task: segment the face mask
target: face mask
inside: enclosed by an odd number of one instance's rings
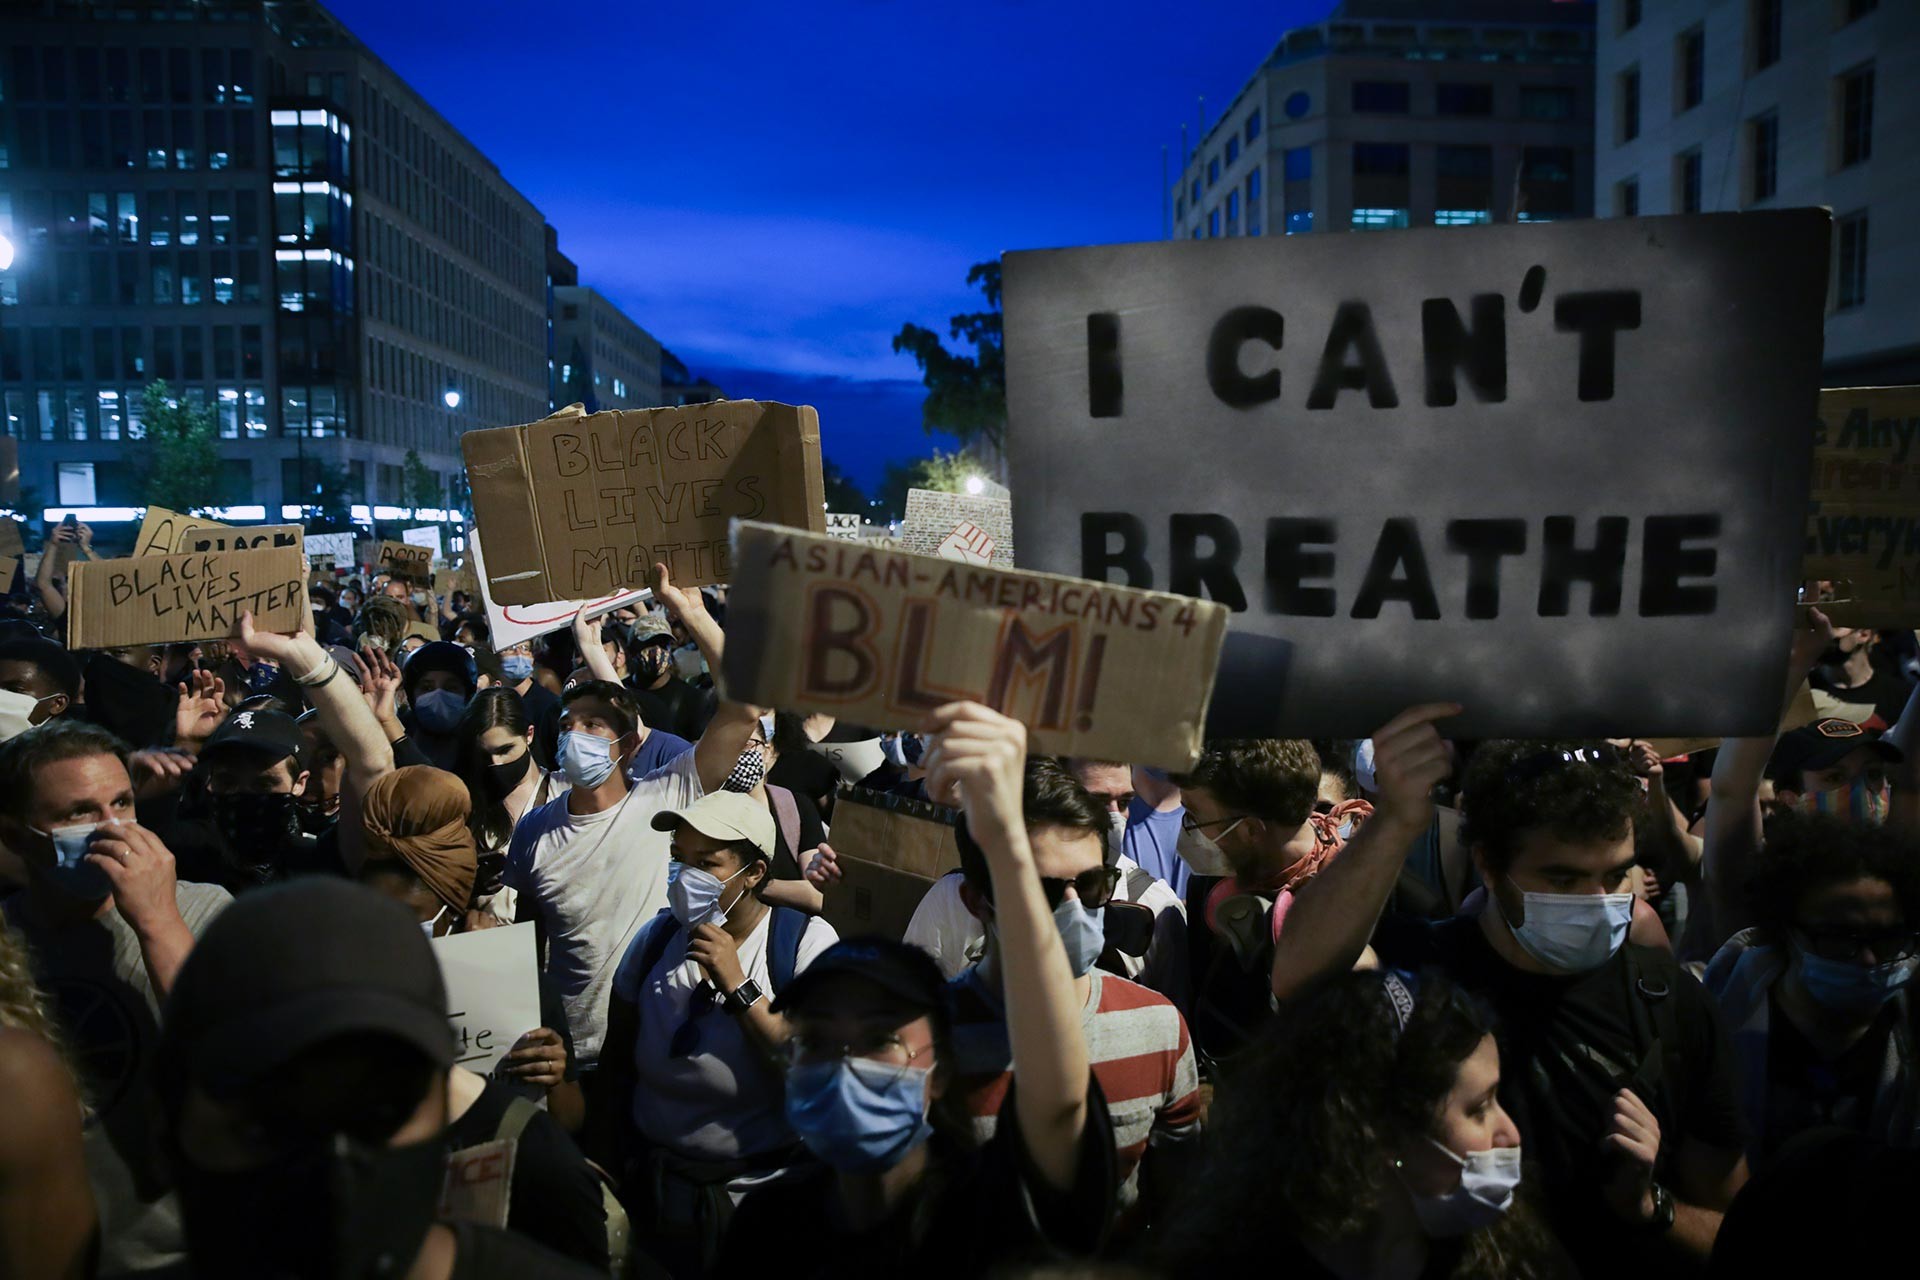
[[[45,877],[58,889],[77,899],[97,902],[112,892],[112,884],[105,871],[85,858],[98,823],[87,823],[53,828],[45,833],[29,827],[52,844],[55,854],[55,866],[44,870]]]
[[[276,682],[279,674],[278,667],[271,663],[260,662],[252,664],[246,669],[245,684],[249,694],[260,694],[269,692]]]
[[[1234,874],[1233,863],[1218,843],[1239,827],[1246,819],[1241,817],[1225,825],[1216,836],[1197,830],[1189,832],[1183,828],[1176,851],[1198,874]]]
[[[670,910],[683,927],[689,929],[701,924],[710,924],[721,928],[726,922],[726,911],[718,905],[725,885],[745,871],[745,866],[724,881],[705,871],[674,860],[669,862],[667,898]],[[746,891],[744,887],[734,898],[735,905]]]
[[[531,677],[533,670],[533,660],[530,655],[509,654],[502,656],[500,660],[503,673],[507,680],[517,684]]]
[[[259,874],[264,879],[271,870],[282,847],[298,829],[297,800],[291,792],[215,794],[210,797],[215,827],[221,836],[223,857],[233,867]]]
[[[1117,856],[1124,852],[1124,839],[1128,821],[1126,812],[1109,812],[1109,822],[1108,845],[1112,854]]]
[[[651,644],[638,651],[635,657],[635,668],[638,674],[650,683],[658,678],[673,666],[673,653],[668,647],[658,644]]]
[[[1837,1012],[1866,1014],[1876,1010],[1907,986],[1920,966],[1920,957],[1911,957],[1870,967],[1808,954],[1795,943],[1793,949],[1799,961],[1801,979],[1811,997],[1820,1004]]]
[[[466,700],[458,691],[437,689],[423,693],[414,699],[412,705],[415,718],[421,728],[433,733],[448,734],[456,729],[466,706]]]
[[[883,753],[888,761],[897,767],[904,769],[918,763],[924,750],[924,744],[918,735],[903,733],[883,738],[881,744]]]
[[[1795,800],[1793,808],[1802,813],[1831,815],[1851,824],[1880,826],[1885,824],[1890,804],[1889,788],[1885,785],[1875,787],[1864,777],[1859,777],[1846,786],[1830,790],[1805,792]]]
[[[1522,1176],[1521,1149],[1517,1146],[1470,1153],[1463,1158],[1429,1137],[1429,1144],[1462,1167],[1460,1186],[1442,1196],[1427,1196],[1408,1192],[1415,1214],[1426,1236],[1437,1239],[1461,1236],[1496,1223],[1511,1205]]]
[[[524,780],[532,766],[530,750],[509,761],[487,765],[486,770],[489,791],[500,798],[508,795]]]
[[[344,609],[350,613],[357,609],[359,601],[355,596],[350,593],[343,593],[340,598],[340,607]]]
[[[421,922],[421,927],[426,937],[431,941],[435,936],[435,930],[440,921],[446,914],[449,908],[443,905],[433,918],[427,921]]]
[[[1071,973],[1076,978],[1083,976],[1093,968],[1105,946],[1104,923],[1104,908],[1088,910],[1076,899],[1063,899],[1053,911],[1053,919],[1065,946]]]
[[[933,1128],[926,1119],[928,1070],[910,1066],[904,1069],[855,1057],[836,1062],[803,1064],[792,1069],[786,1079],[786,1113],[790,1125],[816,1157],[837,1170],[849,1173],[875,1173],[891,1168],[930,1136]]]
[[[766,773],[765,747],[750,747],[740,755],[720,790],[747,794],[762,783]]]
[[[1623,944],[1631,921],[1634,897],[1631,893],[1598,895],[1568,895],[1527,892],[1523,894],[1525,922],[1517,926],[1507,921],[1514,938],[1529,955],[1549,968],[1568,973],[1588,972],[1606,962]]]
[[[561,734],[558,755],[561,766],[572,785],[585,789],[591,789],[603,783],[614,771],[613,741],[580,731],[568,731]]]
[[[311,804],[303,802],[297,804],[297,821],[300,832],[319,836],[332,826],[338,815],[341,801],[337,794],[331,798],[318,804]]]
[[[189,1257],[196,1275],[265,1276],[326,1280],[407,1274],[434,1219],[445,1173],[446,1143],[443,1137],[405,1147],[367,1147],[341,1134],[263,1167],[231,1172],[198,1170],[177,1153],[174,1164]]]
[[[0,689],[0,743],[8,740],[24,732],[34,724],[33,716],[47,699],[36,700],[27,695]]]

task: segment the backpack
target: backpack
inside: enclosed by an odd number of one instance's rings
[[[772,988],[767,994],[770,998],[791,982],[797,970],[798,951],[811,916],[796,909],[776,905],[770,907],[771,917],[767,959],[769,977]],[[644,981],[660,963],[673,939],[680,932],[681,924],[668,908],[663,908],[643,929],[639,942],[640,956],[639,978]]]
[[[802,854],[808,851],[800,849],[801,829],[800,817],[794,794],[790,789],[768,783],[766,789],[772,803],[779,831],[795,864],[804,872]]]
[[[612,1183],[604,1171],[589,1161],[600,1187],[611,1276],[623,1277],[628,1274],[631,1258],[631,1227],[627,1213],[615,1195]],[[516,1143],[540,1108],[525,1097],[516,1095],[509,1102],[494,1136],[494,1140],[511,1140]]]

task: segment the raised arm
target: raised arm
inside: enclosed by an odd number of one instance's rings
[[[72,531],[67,526],[59,526],[43,549],[33,584],[49,617],[56,620],[63,616],[66,610],[66,597],[54,581],[54,544],[73,540],[64,536]]]
[[[1435,723],[1461,711],[1459,704],[1422,704],[1404,711],[1373,735],[1378,802],[1374,813],[1333,861],[1299,890],[1275,949],[1271,983],[1277,999],[1285,1001],[1321,977],[1351,969],[1364,953],[1375,925],[1398,877],[1408,848],[1433,822],[1432,788],[1448,775],[1452,759]]]
[[[997,931],[1004,971],[1019,978],[1006,984],[1006,1013],[1018,1099],[1017,1112],[1022,1141],[1036,1169],[1051,1187],[1066,1191],[1073,1183],[1088,1117],[1089,1057],[1082,1027],[1083,1010],[1062,943],[1036,869],[1022,814],[1027,731],[1021,723],[977,703],[959,702],[936,709],[923,728],[930,736],[926,760],[930,793],[940,794],[957,785],[970,831],[986,856],[993,889]]]
[[[574,616],[572,627],[573,636],[583,664],[595,680],[619,683],[619,676],[612,662],[608,657],[599,633],[601,629],[597,619],[590,621],[587,617],[588,604],[583,604]]]
[[[736,764],[763,709],[723,698],[695,747],[695,763],[703,791],[717,791]],[[723,648],[723,631],[707,611],[699,590],[688,591],[673,585],[667,565],[655,564],[655,599],[686,627],[712,672],[720,672]]]

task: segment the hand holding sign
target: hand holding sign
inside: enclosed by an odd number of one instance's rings
[[[927,790],[931,796],[957,790],[971,828],[982,849],[1008,848],[1015,833],[1024,833],[1023,796],[1028,733],[1022,723],[975,702],[956,702],[938,708],[925,720],[921,731],[929,736],[923,763],[927,769]]]
[[[564,1082],[567,1057],[564,1042],[557,1032],[549,1028],[539,1027],[524,1034],[500,1060],[499,1073],[525,1084],[545,1089],[554,1088]]]
[[[1375,820],[1426,830],[1432,820],[1432,789],[1452,771],[1452,752],[1436,728],[1436,722],[1459,713],[1464,709],[1456,703],[1418,705],[1401,713],[1373,734],[1375,784],[1380,797]]]

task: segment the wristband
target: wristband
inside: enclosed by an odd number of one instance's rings
[[[305,688],[319,688],[331,682],[340,672],[340,664],[330,655],[326,655],[323,665],[303,676],[293,676],[294,683]]]

